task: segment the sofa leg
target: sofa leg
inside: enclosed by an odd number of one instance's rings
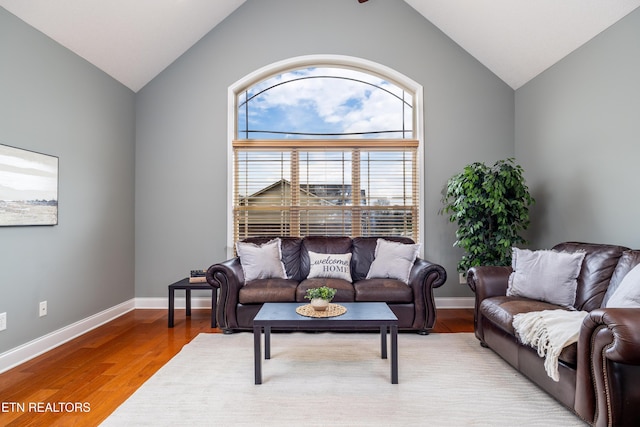
[[[228,335],[232,334],[235,332],[231,329],[223,329],[223,334]]]
[[[419,336],[420,335],[429,335],[430,331],[425,329],[418,331]]]
[[[489,347],[485,342],[481,341],[480,343],[481,347],[485,348],[489,348]]]

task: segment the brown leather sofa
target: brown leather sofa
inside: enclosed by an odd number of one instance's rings
[[[207,283],[219,288],[219,301],[217,307],[217,321],[225,333],[243,330],[251,330],[254,318],[264,302],[308,302],[304,297],[307,289],[325,285],[338,289],[332,302],[386,302],[397,317],[399,330],[411,330],[426,334],[434,327],[436,316],[433,289],[442,286],[446,280],[446,273],[443,267],[419,258],[415,261],[409,277],[408,285],[396,279],[365,279],[374,258],[377,238],[371,237],[352,238],[339,236],[322,236],[301,238],[281,237],[281,252],[288,279],[259,279],[244,283],[243,271],[238,257],[211,266],[206,273]],[[310,269],[308,251],[330,254],[352,253],[351,264],[352,284],[343,279],[323,278],[306,279]],[[414,243],[411,239],[398,237],[384,237],[385,239],[403,243]],[[257,244],[266,243],[271,238],[252,238],[245,241]]]
[[[580,271],[575,305],[576,309],[589,312],[581,327],[578,342],[564,349],[560,356],[559,370],[560,378],[558,383],[554,381],[545,373],[544,361],[533,348],[521,344],[516,337],[512,324],[514,314],[561,308],[545,302],[514,296],[506,296],[511,267],[474,267],[467,272],[467,283],[475,293],[475,334],[483,346],[489,347],[519,371],[589,424],[597,426],[640,426],[640,308],[601,308],[604,300],[612,294],[626,273],[640,262],[640,251],[613,245],[567,242],[556,245],[553,249],[570,252],[585,250],[586,254]]]

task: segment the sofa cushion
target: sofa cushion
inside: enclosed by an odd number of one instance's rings
[[[623,253],[618,262],[603,300],[602,307],[606,307],[608,300],[612,296],[628,273],[635,267],[640,264],[640,250],[628,250]]]
[[[588,311],[601,307],[606,292],[617,264],[624,251],[629,250],[629,248],[615,245],[599,244],[576,242],[564,242],[553,247],[554,250],[568,252],[585,251],[586,254],[578,280],[576,299],[574,306],[577,310]]]
[[[375,249],[376,251],[378,237],[357,237],[353,239],[352,276],[353,281],[356,282],[365,279],[368,273],[375,256]],[[412,244],[416,243],[412,239],[404,237],[389,236],[385,236],[385,240],[408,244]]]
[[[258,304],[266,302],[294,302],[298,283],[297,281],[289,279],[259,279],[247,283],[239,289],[238,300],[240,304]]]
[[[489,320],[496,326],[508,333],[515,336],[515,331],[512,324],[513,318],[516,314],[539,311],[559,309],[559,306],[546,302],[523,297],[509,296],[497,296],[484,299],[480,305],[480,313]]]
[[[281,240],[277,238],[262,244],[258,244],[247,242],[236,242],[236,250],[240,260],[245,280],[245,284],[256,279],[281,278],[282,279],[287,278],[285,267],[281,259]]]
[[[520,296],[547,302],[569,308],[573,308],[576,296],[577,280],[586,252],[569,253],[546,250],[534,251],[523,249],[513,248],[512,257],[512,272],[508,280],[507,296]]]
[[[393,279],[367,279],[354,283],[355,295],[355,301],[360,302],[377,302],[400,303],[413,303],[413,292],[411,288],[401,281]]]
[[[310,270],[310,266],[309,251],[326,254],[340,254],[351,253],[352,245],[352,240],[350,237],[338,236],[333,236],[329,237],[325,236],[308,236],[302,239],[302,249],[300,255],[300,280],[306,279]]]
[[[295,300],[298,302],[309,302],[309,300],[304,298],[306,294],[307,289],[317,288],[324,286],[336,289],[337,291],[332,301],[335,302],[351,302],[355,301],[355,294],[353,284],[345,280],[332,278],[312,278],[310,279],[306,279],[299,283],[295,295]]]
[[[307,278],[333,278],[342,279],[352,283],[351,274],[351,266],[350,268],[352,253],[338,254],[322,254],[311,251],[308,252],[310,263],[310,270]]]
[[[293,279],[298,281],[302,279],[300,275],[300,258],[302,238],[296,237],[282,237],[274,236],[272,237],[254,237],[243,240],[243,242],[252,243],[260,245],[265,243],[275,238],[279,238],[281,242],[281,259],[285,267],[287,278]]]
[[[407,285],[411,270],[419,252],[420,244],[405,244],[378,238],[374,258],[366,277],[367,279],[380,278],[388,278],[400,280]]]
[[[635,308],[640,307],[640,264],[638,264],[626,274],[618,287],[608,300],[605,307],[612,308]]]
[[[539,311],[559,309],[557,305],[551,304],[546,302],[519,297],[497,296],[499,297],[491,297],[483,300],[480,306],[480,312],[485,319],[512,336],[516,339],[516,335],[513,325],[513,319],[516,314]],[[577,362],[577,342],[564,348],[559,356],[559,360],[575,369]]]

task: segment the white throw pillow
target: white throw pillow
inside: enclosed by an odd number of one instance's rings
[[[281,240],[277,238],[261,245],[245,242],[236,242],[236,251],[240,259],[245,278],[245,283],[258,279],[277,278],[287,279],[285,267],[281,260]]]
[[[513,271],[510,276],[508,282],[507,296],[520,296],[547,302],[569,308],[574,308],[578,278],[586,252],[580,251],[572,253],[549,250],[532,251],[524,249],[512,248],[512,265]]]
[[[640,264],[638,264],[625,275],[615,291],[606,304],[606,308],[635,308],[640,307]]]
[[[346,280],[351,283],[352,281],[350,269],[350,264],[352,256],[352,253],[338,254],[325,254],[309,251],[310,265],[310,271],[307,278],[334,278]]]
[[[420,244],[406,244],[390,241],[383,239],[377,239],[377,243],[375,253],[375,257],[366,276],[367,279],[376,278],[389,278],[396,279],[408,284],[410,273],[419,252]]]

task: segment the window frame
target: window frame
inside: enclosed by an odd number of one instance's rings
[[[238,94],[243,92],[253,85],[271,76],[288,71],[308,67],[339,67],[352,69],[377,76],[399,86],[414,96],[413,115],[412,119],[414,132],[413,139],[418,141],[418,190],[419,197],[418,230],[420,241],[425,242],[424,213],[424,122],[423,89],[421,85],[397,71],[383,65],[371,61],[356,57],[337,55],[309,55],[284,60],[263,67],[249,74],[231,85],[228,89],[227,164],[227,243],[226,247],[228,257],[232,257],[234,253],[234,224],[233,207],[234,155],[233,144],[237,136],[237,124]],[[350,140],[337,140],[348,144]]]

